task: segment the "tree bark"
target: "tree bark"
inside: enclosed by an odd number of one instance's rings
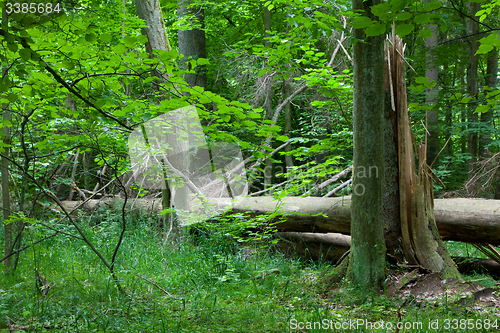
[[[265,102],[264,107],[266,111],[266,120],[271,119],[273,115],[272,109],[273,105],[272,101],[273,97],[272,77],[268,71],[265,78],[266,81],[265,86]],[[271,44],[269,40],[270,34],[267,32],[271,30],[271,13],[266,5],[264,8],[263,22],[264,26],[264,44],[267,49],[271,48]],[[272,158],[270,157],[265,160],[264,175],[264,190],[272,186],[273,176],[273,165]]]
[[[2,154],[1,176],[2,180],[2,198],[3,220],[8,220],[10,217],[10,212],[11,208],[10,203],[9,178],[9,160],[8,160],[10,149],[9,145],[11,145],[10,128],[4,125],[3,128],[3,142],[5,151]],[[13,222],[9,224],[4,224],[4,251],[5,255],[9,255],[11,253],[13,246],[13,238],[12,236],[14,228]],[[11,114],[9,110],[9,105],[6,103],[2,103],[3,117],[3,122],[11,122]],[[6,8],[2,8],[2,27],[6,32],[8,29],[8,18]],[[4,265],[5,271],[10,271],[12,266],[12,261],[10,257],[4,261]],[[5,83],[8,79],[8,68],[6,65],[2,67],[2,77]]]
[[[479,24],[477,20],[470,20],[468,24],[468,31],[472,36],[469,38],[468,43],[469,64],[467,68],[467,93],[472,98],[468,106],[468,117],[467,119],[469,131],[467,137],[467,144],[469,156],[468,168],[469,170],[469,177],[471,177],[477,160],[478,152],[478,135],[477,130],[478,114],[473,112],[477,106],[478,90],[478,65],[479,57],[476,53],[479,46],[478,40]],[[469,5],[469,14],[474,17],[479,8],[479,4],[471,2]]]
[[[178,14],[180,19],[184,18],[192,25],[197,27],[184,30],[178,30],[178,36],[179,54],[184,56],[180,61],[181,68],[186,69],[191,69],[189,62],[190,58],[196,60],[200,58],[206,58],[206,41],[204,19],[204,11],[202,6],[192,6],[192,0],[178,0]],[[206,70],[206,66],[197,66],[195,69],[195,73],[186,73],[184,77],[190,87],[197,86],[206,88],[207,83]]]
[[[351,237],[346,235],[331,233],[323,234],[311,233],[283,232],[279,232],[273,235],[282,242],[278,242],[278,249],[283,252],[290,250],[290,245],[294,246],[295,253],[303,257],[310,258],[314,260],[326,260],[337,261],[350,249],[351,241]]]
[[[382,286],[385,279],[385,251],[383,212],[384,143],[384,104],[385,100],[384,79],[384,36],[366,37],[363,29],[354,29],[354,37],[359,40],[354,46],[353,55],[353,72],[354,78],[353,107],[354,149],[353,172],[352,223],[351,230],[352,240],[349,267],[349,277],[354,284],[362,287],[366,290],[379,290]],[[371,19],[376,19],[371,12],[371,7],[380,3],[380,0],[352,0],[353,11],[358,11]]]
[[[77,151],[74,158],[71,176],[71,178],[70,178],[72,183],[75,183],[75,178],[78,167],[79,159],[79,155],[80,153],[81,152]],[[68,199],[70,202],[73,198],[73,196],[75,192],[75,191],[70,185],[70,191]]]
[[[285,121],[284,128],[284,134],[289,137],[290,136],[290,132],[292,128],[292,116],[291,103],[289,102],[285,105],[284,112]],[[284,90],[285,98],[291,95],[292,89],[290,81],[292,77],[291,72],[289,77],[284,83]],[[290,155],[285,155],[286,173],[290,173],[293,166],[293,157]],[[284,151],[288,153],[291,151],[291,145],[290,143],[285,146]],[[293,178],[289,174],[288,178],[289,180]]]
[[[497,83],[498,69],[498,63],[499,57],[497,49],[494,49],[487,54],[487,62],[486,75],[485,82],[487,87],[489,88],[486,94],[490,91],[496,90]],[[479,147],[481,155],[485,156],[489,153],[487,148],[491,142],[491,130],[493,115],[493,109],[491,109],[486,112],[481,114],[480,120],[483,125],[482,128],[487,127],[483,130],[479,139]]]
[[[159,0],[134,0],[136,11],[139,18],[144,20],[147,26],[147,27],[141,29],[141,33],[149,38],[147,43],[146,41],[145,47],[148,54],[152,57],[153,55],[153,50],[158,49],[166,51],[170,51],[171,49],[163,21],[161,8]],[[165,80],[166,78],[160,71],[152,74]]]
[[[396,114],[391,107],[390,97],[387,93],[384,119],[385,123],[384,138],[384,178],[383,213],[385,241],[387,252],[401,260],[403,259],[403,252],[400,241],[401,237],[400,212],[399,199],[399,179],[398,162],[397,139],[397,119]]]
[[[437,58],[435,54],[438,43],[438,29],[436,24],[430,24],[429,27],[431,29],[433,36],[425,39],[426,49],[426,66],[425,75],[430,79],[428,80],[433,81],[437,84],[433,88],[428,88],[426,91],[426,106],[432,109],[426,111],[427,119],[427,128],[428,132],[426,132],[427,146],[427,160],[429,165],[432,164],[438,155],[440,149],[439,130],[438,99],[438,95],[439,89],[437,83],[438,83],[438,69]]]

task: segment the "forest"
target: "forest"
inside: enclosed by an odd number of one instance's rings
[[[499,331],[500,281],[500,98],[498,65],[500,46],[500,0],[291,0],[239,1],[201,0],[3,0],[0,33],[1,172],[0,285],[0,332],[320,332],[324,331],[391,332]]]

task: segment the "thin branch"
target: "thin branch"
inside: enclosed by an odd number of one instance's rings
[[[126,272],[131,274],[141,279],[146,281],[154,286],[160,290],[166,295],[171,298],[179,300],[182,300],[182,298],[178,298],[170,294],[170,293],[153,281],[137,273],[129,271],[123,267],[123,264],[122,267]]]
[[[342,189],[346,187],[352,183],[352,178],[350,179],[344,183],[340,185],[336,188],[324,195],[323,197],[329,197],[335,194]]]
[[[293,180],[291,179],[289,180],[288,180],[278,184],[276,184],[269,188],[256,192],[250,194],[249,196],[256,196],[264,193],[269,191],[286,184],[292,182]]]
[[[352,169],[352,165],[338,173],[329,179],[307,191],[304,195],[309,194],[314,190],[320,190],[328,186],[342,178],[346,176]]]
[[[474,33],[462,36],[444,41],[439,43],[439,45],[441,45],[458,40],[465,39],[478,35],[486,34],[486,33],[494,31],[500,31],[500,28],[492,28],[490,29],[476,33]]]
[[[45,237],[31,244],[25,246],[19,249],[8,254],[2,258],[0,259],[0,263],[2,262],[11,256],[21,252],[29,248],[34,245],[58,235],[59,231],[57,231],[57,232],[51,235]]]

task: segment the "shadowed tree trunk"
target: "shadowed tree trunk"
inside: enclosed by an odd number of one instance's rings
[[[354,43],[353,58],[354,89],[353,102],[354,152],[353,169],[353,188],[351,212],[351,250],[349,266],[349,277],[354,284],[362,287],[366,290],[379,290],[382,286],[385,279],[385,250],[383,212],[384,143],[384,105],[385,100],[384,77],[384,36],[366,37],[364,29],[354,29],[354,38],[364,41]],[[370,8],[380,3],[380,0],[352,0],[353,11],[359,11],[363,15],[375,20]]]
[[[468,118],[467,116],[468,127],[467,144],[469,156],[469,161],[468,165],[469,173],[469,177],[472,176],[472,172],[477,161],[478,151],[478,135],[477,130],[478,114],[473,112],[477,106],[478,90],[478,63],[479,57],[476,53],[478,49],[479,29],[479,24],[477,20],[469,20],[468,27],[468,31],[471,35],[468,40],[468,44],[469,64],[467,68],[467,93],[472,98],[468,106]],[[471,2],[469,5],[469,14],[474,17],[479,8],[479,4]]]
[[[494,49],[487,54],[487,65],[485,82],[487,87],[489,88],[485,95],[487,95],[489,91],[495,90],[497,85],[498,65],[498,49]],[[488,152],[487,146],[491,143],[491,130],[493,115],[493,109],[491,109],[486,112],[481,114],[481,123],[488,128],[482,131],[481,135],[479,139],[479,148],[482,155],[486,155]]]
[[[268,72],[265,78],[266,81],[265,86],[265,102],[264,107],[266,111],[266,119],[271,119],[273,115],[273,109],[272,111],[273,103],[272,104],[273,95],[272,78]],[[263,21],[264,25],[264,44],[266,48],[272,48],[269,40],[270,34],[267,32],[271,30],[271,14],[267,6],[265,6],[264,9]],[[272,186],[273,174],[273,163],[271,158],[267,158],[265,161],[264,176],[264,188],[266,189]]]
[[[402,261],[404,258],[400,243],[401,235],[399,199],[399,179],[398,162],[397,139],[397,120],[396,113],[392,108],[389,94],[386,94],[384,121],[384,180],[383,213],[385,240],[387,252]]]
[[[429,164],[433,163],[438,154],[440,149],[439,130],[439,120],[437,103],[438,101],[438,93],[439,89],[437,83],[438,81],[438,69],[437,58],[435,54],[438,43],[438,29],[436,24],[430,24],[429,27],[431,29],[433,36],[425,39],[426,47],[426,66],[425,75],[430,79],[428,80],[433,81],[437,84],[433,88],[427,88],[426,93],[426,101],[427,107],[432,108],[426,112],[427,118],[427,127],[428,131],[427,136],[427,143],[428,147],[427,154],[427,160]]]
[[[10,150],[9,145],[11,144],[10,133],[10,128],[4,125],[3,130],[3,142],[5,151],[2,154],[1,176],[2,180],[2,198],[3,220],[8,220],[10,217],[10,202],[9,179],[9,163],[8,159]],[[4,224],[4,250],[6,256],[11,253],[13,246],[13,236],[14,226],[11,222],[10,224]],[[9,105],[6,103],[2,103],[3,117],[3,122],[11,122],[11,114],[9,110]],[[2,28],[6,32],[8,29],[8,20],[6,8],[2,8]],[[4,267],[7,272],[12,268],[12,261],[10,257],[4,261]],[[8,81],[8,70],[7,65],[2,67],[2,77],[4,81]]]
[[[284,127],[284,134],[289,136],[292,128],[292,119],[291,104],[290,102],[285,105],[284,111],[285,122]],[[290,76],[284,83],[284,97],[286,98],[292,94],[292,88],[290,82],[292,76],[290,72]],[[293,166],[293,157],[290,155],[285,155],[285,163],[287,172],[289,172]],[[291,144],[287,144],[284,149],[285,152],[291,152]]]
[[[189,59],[193,59],[206,58],[206,40],[204,28],[204,10],[200,5],[193,6],[191,0],[178,0],[178,10],[179,18],[185,18],[191,26],[188,30],[179,30],[178,34],[179,54],[184,56],[180,62],[181,68],[186,69],[190,69]],[[189,73],[185,74],[185,80],[191,87],[196,86],[206,88],[206,71],[205,66],[197,66],[194,73]]]

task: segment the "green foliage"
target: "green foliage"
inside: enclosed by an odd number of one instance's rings
[[[331,263],[306,262],[288,258],[272,250],[261,250],[246,246],[226,247],[227,243],[201,242],[195,247],[188,242],[181,243],[171,242],[166,243],[148,227],[152,223],[143,215],[142,220],[132,220],[134,227],[127,231],[117,265],[120,280],[128,293],[120,295],[107,273],[96,264],[95,257],[77,240],[65,237],[53,238],[35,246],[31,254],[20,261],[19,273],[15,276],[3,276],[0,280],[0,327],[5,328],[5,316],[9,317],[14,327],[22,327],[29,331],[43,330],[45,326],[53,330],[66,332],[85,331],[132,332],[145,330],[154,331],[199,332],[232,330],[237,331],[288,331],[295,322],[320,322],[325,319],[338,323],[342,320],[359,319],[374,322],[421,322],[425,325],[432,320],[455,319],[459,320],[495,318],[499,313],[493,306],[478,313],[465,309],[456,309],[452,304],[455,299],[448,298],[419,301],[413,297],[407,298],[368,295],[340,283],[336,289],[318,282],[331,268]],[[109,236],[114,235],[112,221],[104,226],[91,227],[87,221],[81,220],[82,227],[104,244]],[[33,282],[34,266],[51,287],[46,296],[42,296],[42,286]],[[473,275],[467,278],[488,287],[495,287],[498,283],[485,276]],[[453,252],[460,255],[473,254],[469,248],[469,252]],[[450,243],[452,253],[455,247]],[[154,285],[161,287],[168,295]]]
[[[480,96],[466,95],[465,70],[469,62],[465,41],[468,33],[462,13],[469,13],[463,2],[389,0],[372,7],[370,19],[350,11],[351,2],[297,1],[259,1],[255,2],[193,1],[193,5],[204,5],[207,40],[207,59],[190,59],[190,69],[180,70],[176,30],[192,28],[185,19],[177,19],[175,1],[161,2],[172,51],[155,50],[153,59],[143,50],[148,38],[140,33],[145,24],[135,16],[132,2],[94,0],[90,1],[63,1],[65,11],[48,15],[14,14],[9,17],[9,32],[1,31],[0,59],[7,72],[0,86],[0,102],[8,104],[13,120],[1,120],[0,127],[12,130],[12,144],[0,143],[0,152],[10,151],[12,158],[11,189],[16,200],[24,190],[25,211],[3,223],[21,219],[28,224],[24,243],[50,234],[41,223],[57,221],[47,205],[42,212],[38,204],[48,199],[42,195],[50,190],[61,200],[66,199],[71,182],[91,190],[98,182],[93,176],[107,164],[109,180],[129,171],[127,135],[143,122],[186,105],[196,105],[207,142],[224,141],[236,143],[253,162],[270,156],[270,152],[288,141],[291,149],[273,154],[275,184],[286,179],[287,183],[266,192],[278,199],[307,192],[319,196],[334,189],[338,183],[317,192],[315,186],[352,164],[352,65],[349,52],[353,40],[350,28],[364,29],[367,37],[389,33],[393,26],[407,44],[405,58],[414,70],[407,70],[410,114],[417,143],[425,137],[426,91],[439,87],[438,104],[442,146],[450,136],[449,149],[444,150],[434,170],[448,188],[435,187],[439,191],[454,191],[465,182],[468,155],[460,151],[468,133],[492,134],[492,142],[486,147],[495,154],[500,148],[497,124],[499,91],[483,88],[485,61],[480,61]],[[284,323],[290,318],[305,319],[330,318],[324,304],[304,281],[318,272],[278,256],[269,259],[266,253],[254,250],[272,244],[275,223],[283,217],[279,210],[266,216],[225,215],[197,225],[200,248],[176,243],[165,245],[153,234],[158,227],[157,219],[127,215],[135,229],[125,231],[124,252],[118,254],[119,277],[129,292],[129,298],[120,295],[92,252],[83,243],[63,234],[33,248],[33,256],[21,258],[21,273],[12,280],[0,282],[0,321],[6,313],[35,331],[46,322],[54,323],[58,330],[99,330],[118,331],[126,329],[157,330],[159,324],[167,331],[202,331],[211,326],[215,332],[229,325],[234,331],[289,329]],[[112,246],[120,237],[121,212],[104,210],[75,219],[105,256],[111,256]],[[477,16],[484,25],[481,31],[493,28],[481,37],[478,56],[500,48],[497,30],[499,1],[483,2]],[[287,133],[282,110],[275,123],[269,119],[287,97],[284,87],[289,82],[292,92],[307,84],[308,88],[291,101],[292,127]],[[33,266],[56,283],[53,296],[45,298],[33,290]],[[189,87],[183,77],[204,65],[210,82],[206,88]],[[491,111],[496,122],[467,129],[465,113],[474,111],[483,115]],[[146,275],[182,298],[165,300],[158,290],[130,273],[128,269]],[[75,179],[56,172],[78,151],[85,156],[87,165],[68,163],[66,170],[77,169]],[[383,302],[373,301],[371,307],[360,300],[359,313],[382,319]],[[434,55],[440,71],[438,83],[425,78],[429,55]],[[431,23],[437,25],[441,45],[431,52],[425,48],[425,39],[432,36]],[[261,18],[264,5],[271,11],[271,29],[265,33]],[[136,185],[130,190],[140,197],[154,196],[155,192]],[[263,187],[262,173],[254,176],[252,191]],[[75,226],[59,223],[60,231],[76,235]],[[253,248],[251,261],[237,244]],[[266,111],[267,85],[271,91],[271,109]],[[291,156],[295,166],[286,170],[285,156]],[[164,83],[150,73],[162,72],[168,79]],[[281,275],[266,274],[278,266]],[[114,184],[107,193],[123,190]],[[220,314],[221,323],[212,319],[214,313]],[[419,313],[410,311],[409,318],[416,319]],[[270,146],[262,145],[271,136]],[[25,207],[34,208],[32,216]],[[348,186],[341,194],[349,194]]]

